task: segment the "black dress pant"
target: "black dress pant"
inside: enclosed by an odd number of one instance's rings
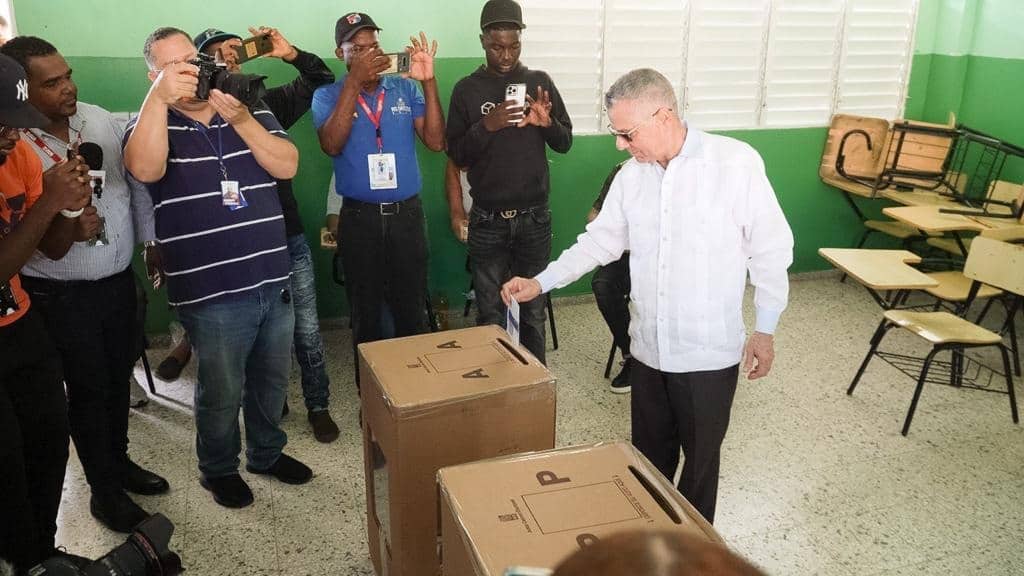
[[[419,197],[415,196],[401,202],[381,205],[345,199],[339,216],[339,247],[351,312],[354,344],[381,340],[386,332],[382,322],[382,308],[386,305],[393,317],[395,338],[428,332],[426,307],[427,297],[427,270],[428,256],[422,205]]]
[[[630,339],[628,331],[630,323],[629,300],[631,281],[629,266],[629,253],[625,252],[620,259],[605,266],[601,266],[596,269],[592,277],[591,286],[597,305],[612,334],[614,343],[620,350],[624,357],[630,354]]]
[[[33,303],[27,314],[11,325],[0,327],[0,558],[12,562],[18,571],[24,571],[52,554],[69,446],[67,407],[57,354]]]
[[[130,376],[137,356],[137,336],[135,321],[137,310],[134,278],[130,269],[98,281],[63,282],[27,277],[22,278],[23,285],[31,297],[33,306],[41,315],[61,357],[68,400],[68,413],[72,437],[87,480],[94,494],[109,494],[122,490],[121,480],[127,460]]]
[[[635,361],[630,374],[632,444],[643,453],[670,482],[676,474],[682,448],[684,462],[677,489],[709,522],[714,522],[719,475],[720,449],[727,430],[739,372],[739,365],[720,370],[683,373],[662,372]]]

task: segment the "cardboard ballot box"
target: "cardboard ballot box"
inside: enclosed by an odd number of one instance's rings
[[[444,468],[438,474],[441,501],[442,565],[443,576],[501,576],[510,565],[552,569],[575,551],[613,533],[641,529],[678,529],[721,544],[721,540],[712,527],[636,449],[624,442],[565,448]]]
[[[495,326],[481,326],[359,345],[369,548],[377,574],[393,576],[435,575],[439,573],[436,472],[442,467],[506,455],[549,449],[554,446],[556,398],[554,376],[529,353],[508,341],[506,332]]]

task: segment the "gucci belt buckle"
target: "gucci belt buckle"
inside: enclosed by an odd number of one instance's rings
[[[514,209],[512,210],[505,210],[500,212],[501,217],[505,219],[511,219],[516,217],[519,211]]]

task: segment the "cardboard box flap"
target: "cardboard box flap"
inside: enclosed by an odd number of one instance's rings
[[[496,326],[481,326],[361,344],[358,351],[366,367],[380,384],[385,402],[392,413],[404,417],[422,416],[453,403],[514,389],[553,382],[554,378],[544,365],[522,348],[511,343],[503,329]]]
[[[522,565],[552,568],[575,550],[610,534],[627,530],[667,528],[691,532],[716,543],[723,542],[712,527],[636,449],[624,442],[550,450],[509,458],[489,460],[442,469],[437,473],[442,497],[448,502],[464,544],[479,575],[501,575],[507,566]],[[517,542],[515,546],[502,545],[508,542]]]

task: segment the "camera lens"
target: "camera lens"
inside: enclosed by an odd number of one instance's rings
[[[249,108],[254,107],[264,95],[266,90],[263,82],[266,77],[261,75],[241,74],[234,74],[221,70],[212,78],[211,86],[234,97]]]

